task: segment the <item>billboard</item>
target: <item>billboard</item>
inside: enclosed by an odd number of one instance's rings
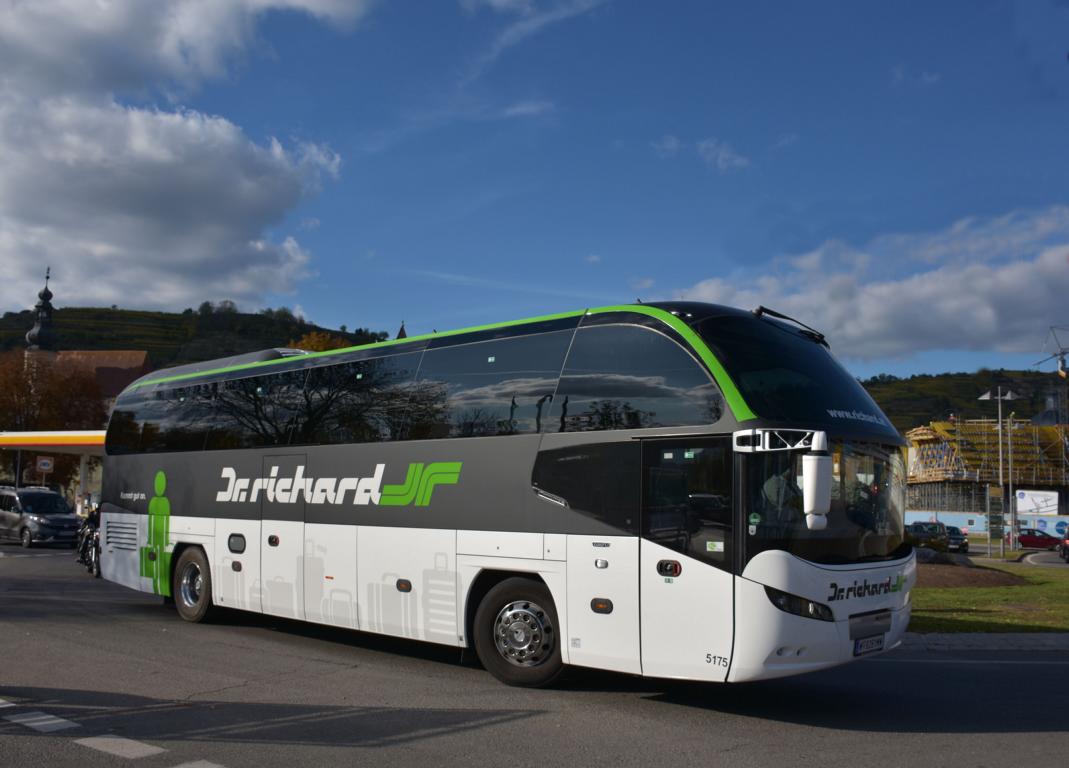
[[[1029,514],[1034,515],[1058,515],[1058,491],[1018,490],[1016,494],[1017,500],[1017,510],[1019,515]]]

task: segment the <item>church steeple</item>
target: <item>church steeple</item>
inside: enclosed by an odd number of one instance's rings
[[[50,266],[46,270],[45,286],[38,294],[39,299],[35,307],[35,323],[33,328],[25,335],[29,350],[50,350],[54,339],[51,325],[53,309],[51,302],[53,295],[48,286],[50,275]]]

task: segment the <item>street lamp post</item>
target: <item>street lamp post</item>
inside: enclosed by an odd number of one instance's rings
[[[1015,412],[1011,412],[1010,417],[1009,435],[1008,439],[1009,469],[1009,487],[1010,509],[1010,547],[1011,551],[1016,549],[1016,536],[1017,526],[1013,468],[1013,443],[1014,421]]]
[[[1019,399],[1014,393],[1007,389],[1004,394],[999,384],[994,395],[991,390],[980,396],[977,400],[989,400],[994,399],[998,401],[998,424],[997,428],[998,438],[999,465],[998,482],[1003,503],[1003,518],[1005,518],[1005,498],[1003,464],[1003,434],[1002,401]],[[989,517],[988,524],[988,546],[990,555],[991,534]],[[1010,495],[1010,501],[1012,510],[1012,482],[1011,480]],[[1011,527],[1011,549],[1013,538],[1013,531]],[[1010,470],[1012,474],[1012,455],[1011,453]],[[1000,537],[1000,548],[1002,542]]]

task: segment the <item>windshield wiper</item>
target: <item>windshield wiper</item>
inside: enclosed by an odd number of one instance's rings
[[[826,347],[831,348],[823,334],[795,318],[760,305],[751,312],[758,317],[766,315],[791,322],[802,328],[801,334],[814,341]]]

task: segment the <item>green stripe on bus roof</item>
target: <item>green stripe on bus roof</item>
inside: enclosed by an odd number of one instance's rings
[[[757,418],[744,399],[726,370],[701,338],[680,318],[668,311],[647,305],[616,305],[528,318],[389,340],[339,349],[310,353],[304,356],[261,361],[152,379],[132,384],[127,391],[150,385],[181,381],[237,371],[257,369],[287,363],[297,359],[306,360],[326,357],[371,349],[380,349],[407,343],[510,327],[524,324],[579,317],[588,314],[600,314],[612,312],[628,312],[645,315],[659,320],[675,330],[690,346],[709,369],[725,397],[737,421],[744,421]]]
[[[704,341],[689,325],[677,316],[666,310],[639,304],[602,307],[589,310],[590,314],[613,312],[628,312],[646,315],[658,319],[679,333],[709,369],[727,401],[736,420],[740,422],[757,418],[756,414],[751,410],[729,374]]]

